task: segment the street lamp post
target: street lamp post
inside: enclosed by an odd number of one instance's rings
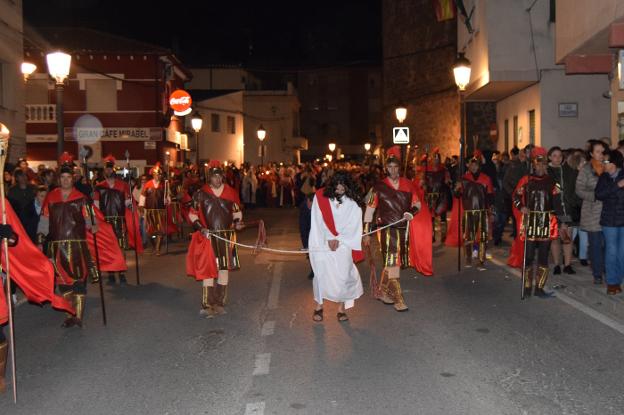
[[[57,52],[49,53],[46,57],[49,75],[55,80],[56,92],[56,110],[57,132],[57,157],[59,159],[64,150],[64,136],[63,113],[63,101],[64,83],[69,74],[71,62],[71,56],[58,50]]]
[[[405,120],[407,116],[407,110],[406,106],[401,103],[395,108],[395,116],[400,125],[401,124],[405,121]],[[407,155],[406,146],[407,145],[403,144],[400,146],[401,150],[401,154],[405,164],[405,169],[403,170],[406,170],[407,166]],[[406,171],[404,171],[405,175]]]
[[[367,142],[364,144],[365,154],[365,160],[367,164],[370,162],[369,155],[370,157],[371,143]]]
[[[37,65],[27,62],[23,62],[21,65],[21,71],[23,75],[24,79],[24,81],[27,81],[30,76],[37,69]]]
[[[264,164],[264,160],[265,150],[263,142],[266,137],[266,131],[262,125],[262,123],[258,128],[257,133],[257,137],[260,142],[260,148],[261,166],[265,165]]]
[[[460,129],[459,152],[459,156],[458,175],[457,180],[461,180],[463,175],[464,159],[465,133],[465,105],[463,93],[470,81],[471,69],[471,63],[464,55],[464,53],[459,53],[453,69],[454,80],[458,88],[459,99],[460,103]],[[460,242],[458,245],[458,273],[461,269],[461,254],[462,248]],[[459,214],[458,223],[458,233],[461,241],[462,218]]]
[[[203,124],[203,120],[200,113],[196,110],[191,119],[191,126],[195,133],[196,155],[196,164],[199,168],[200,157],[199,146],[199,133],[201,129]]]
[[[328,147],[331,153],[332,159],[332,161],[336,159],[334,152],[336,149],[336,144],[332,142],[328,144]]]

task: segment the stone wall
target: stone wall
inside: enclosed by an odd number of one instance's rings
[[[386,146],[392,142],[392,127],[398,125],[393,110],[400,101],[407,106],[408,113],[405,125],[410,127],[412,145],[439,147],[442,155],[457,154],[459,140],[459,102],[452,74],[452,67],[456,58],[457,28],[456,20],[437,22],[431,0],[383,0],[383,130],[383,141]]]

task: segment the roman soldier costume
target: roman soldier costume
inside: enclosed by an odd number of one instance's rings
[[[407,216],[411,218],[419,211],[421,204],[415,189],[410,180],[400,177],[393,179],[387,177],[383,180],[379,181],[372,187],[367,196],[367,205],[364,220],[364,233],[370,232],[373,223],[379,226],[388,225],[398,221]],[[379,299],[387,304],[394,304],[394,308],[398,311],[405,311],[409,308],[405,303],[399,281],[401,268],[406,268],[410,263],[409,250],[410,246],[409,229],[408,223],[401,222],[378,232],[384,267],[380,283],[381,293]],[[401,158],[399,146],[395,146],[387,150],[386,165],[395,164],[401,167]]]
[[[195,230],[189,249],[187,257],[187,274],[194,277],[198,280],[202,280],[202,298],[200,314],[209,317],[224,313],[224,307],[226,303],[229,271],[239,269],[240,265],[237,249],[233,243],[236,242],[236,232],[242,219],[242,214],[238,193],[231,187],[224,183],[224,173],[219,161],[213,160],[209,166],[209,183],[197,190],[193,196],[193,207],[189,216]],[[220,186],[214,187],[212,176],[221,176]]]
[[[112,169],[114,169],[116,160],[111,154],[104,159],[106,169],[110,171],[104,173],[111,174],[100,182],[96,184],[94,195],[94,200],[96,205],[104,215],[105,221],[111,225],[113,229],[119,245],[122,251],[128,249],[128,225],[126,221],[126,211],[131,202],[130,189],[127,183],[117,178]],[[121,284],[126,284],[126,279],[125,275],[122,270],[119,274],[119,280]],[[109,272],[109,284],[115,284],[115,277],[113,272]]]
[[[534,279],[535,281],[535,295],[541,297],[549,295],[543,291],[548,278],[548,258],[550,250],[550,240],[558,238],[558,224],[557,215],[562,213],[562,209],[560,191],[552,177],[546,175],[547,151],[541,147],[535,147],[531,152],[531,157],[534,164],[543,162],[543,172],[534,172],[521,178],[514,191],[512,197],[514,208],[519,211],[523,211],[519,241],[526,241],[525,276],[525,296],[531,295]],[[537,249],[537,275],[533,274],[533,263]],[[522,243],[517,245],[522,247]]]
[[[431,214],[433,223],[439,217],[441,239],[443,243],[446,239],[447,229],[447,224],[446,215],[448,208],[450,189],[448,185],[450,182],[450,176],[448,170],[442,165],[438,147],[433,149],[432,162],[424,168],[424,186],[426,202]],[[433,232],[432,239],[435,243],[435,225]]]
[[[54,266],[57,286],[65,299],[72,301],[76,312],[75,316],[68,314],[62,327],[70,327],[76,325],[82,328],[82,322],[85,304],[86,286],[87,278],[90,273],[95,281],[99,277],[90,253],[87,240],[87,232],[92,227],[90,209],[86,196],[77,190],[73,185],[70,189],[56,188],[48,194],[43,204],[40,221],[38,227],[38,239],[41,244],[47,236],[48,244],[48,254]],[[73,157],[66,152],[60,158],[60,177],[64,174],[73,175],[74,169]]]
[[[139,207],[143,212],[145,219],[148,234],[152,243],[153,250],[158,257],[161,253],[161,246],[163,238],[167,235],[166,202],[165,184],[160,178],[162,174],[162,168],[158,161],[150,170],[149,172],[153,179],[147,182],[142,190],[139,202]]]
[[[489,235],[489,209],[493,202],[494,192],[493,186],[491,180],[487,175],[480,172],[480,166],[481,162],[480,153],[475,152],[475,156],[469,161],[470,166],[474,165],[476,170],[475,173],[469,170],[461,179],[455,189],[456,195],[460,202],[460,206],[462,211],[462,236],[465,249],[466,262],[466,266],[470,266],[472,260],[473,248],[475,244],[478,244],[478,258],[481,266],[485,263],[486,255],[487,242]]]

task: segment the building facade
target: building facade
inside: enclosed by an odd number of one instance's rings
[[[199,144],[199,159],[201,164],[208,160],[214,160],[227,161],[239,165],[245,161],[244,140],[243,103],[243,91],[220,94],[214,92],[212,97],[201,99],[205,95],[193,90],[194,107],[203,119],[202,128],[197,136],[190,126],[190,116],[187,122],[191,162],[195,162],[197,144]]]
[[[22,0],[0,1],[0,8],[0,56],[0,123],[5,124],[12,134],[8,154],[8,161],[13,163],[26,154],[26,137],[24,121],[24,84],[20,67],[23,60],[23,31]]]
[[[299,96],[301,103],[301,127],[303,134],[309,141],[309,151],[305,152],[308,159],[314,158],[328,154],[328,143],[335,143],[342,154],[351,155],[364,154],[363,143],[381,144],[381,89],[382,85],[380,67],[371,65],[354,65],[328,69],[308,69],[299,71],[297,76]]]
[[[404,125],[410,127],[411,145],[419,145],[420,148],[437,146],[444,155],[458,153],[460,107],[456,88],[452,74],[452,67],[456,59],[457,39],[457,26],[456,19],[437,21],[432,0],[382,0],[383,80],[383,102],[382,107],[383,121],[382,140],[385,145],[392,143],[392,128],[398,125],[394,111],[397,105],[404,104],[408,111]]]
[[[555,26],[556,14],[551,2],[545,1],[534,2],[511,0],[468,0],[463,3],[471,14],[470,26],[474,30],[470,34],[463,19],[458,19],[458,49],[463,50],[472,64],[472,76],[465,95],[468,102],[496,102],[496,116],[495,133],[492,138],[497,149],[508,150],[515,146],[522,147],[533,144],[549,147],[556,145],[566,148],[573,147],[583,147],[586,140],[609,135],[609,114],[610,102],[601,95],[609,86],[607,76],[593,74],[582,77],[565,75],[565,67],[555,62]]]
[[[94,151],[90,163],[101,166],[101,159],[110,153],[118,159],[125,159],[126,149],[130,154],[132,166],[141,168],[169,160],[172,165],[181,162],[185,144],[184,133],[184,121],[173,115],[169,107],[168,97],[174,90],[183,88],[185,83],[191,79],[191,74],[170,51],[148,44],[88,29],[62,28],[40,28],[30,34],[24,48],[24,59],[37,65],[37,70],[26,83],[26,132],[28,160],[33,167],[39,164],[56,165],[56,149],[57,135],[54,85],[48,76],[45,55],[49,51],[59,49],[73,56],[70,73],[64,89],[64,112],[63,116],[65,149],[77,155],[82,145],[87,145]]]
[[[286,90],[260,90],[256,91],[250,90],[245,91],[243,96],[244,128],[244,138],[245,160],[257,165],[263,160],[267,162],[301,162],[301,152],[308,149],[308,140],[301,135],[300,128],[300,109],[301,105],[296,90],[293,85],[289,83]],[[266,138],[260,143],[257,136],[257,131],[261,125],[266,131]],[[264,156],[262,157],[260,150],[261,143],[264,147]]]
[[[583,79],[601,74],[609,79],[609,85],[595,85],[592,92],[598,95],[603,95],[610,101],[609,116],[609,132],[604,136],[610,136],[613,145],[624,138],[624,83],[622,79],[621,68],[624,58],[622,51],[624,47],[624,2],[617,0],[597,0],[593,1],[573,0],[556,0],[557,21],[556,26],[556,40],[555,59],[557,63],[565,66],[566,74],[571,75],[575,79]]]

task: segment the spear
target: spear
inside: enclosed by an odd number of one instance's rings
[[[8,241],[6,238],[2,240],[2,245],[5,257],[5,262],[6,266],[4,270],[6,277],[6,293],[8,313],[10,349],[11,358],[12,376],[13,398],[15,405],[17,402],[16,365],[14,328],[13,313],[13,306],[11,290],[11,284]],[[0,171],[4,171],[5,164],[8,151],[9,131],[4,124],[0,124]],[[4,179],[0,184],[0,193],[2,213],[2,224],[7,225],[7,219],[5,201],[5,196]]]
[[[96,265],[96,270],[98,277],[100,295],[102,312],[103,324],[105,327],[107,323],[106,311],[102,279],[100,268],[99,250],[97,240],[97,233],[93,233],[94,242],[94,246]],[[80,151],[80,157],[83,162],[84,169],[86,178],[89,178],[89,173],[87,160],[88,156],[88,150],[83,147]],[[95,219],[93,201],[89,195],[87,198],[88,208],[92,226],[96,225]]]
[[[169,221],[168,205],[167,201],[169,196],[168,192],[169,178],[169,168],[170,154],[168,150],[166,153],[166,164],[165,168],[166,172],[166,176],[164,184],[164,195],[165,217],[164,229],[165,249],[165,253],[168,254],[168,219]]]
[[[132,193],[132,189],[130,187],[130,192],[131,204],[132,227],[134,235],[134,244],[135,258],[136,280],[136,284],[140,286],[139,256],[138,255],[138,241],[137,239],[138,235],[136,224],[134,203]],[[130,186],[130,154],[128,150],[125,151],[126,162],[128,173],[128,182],[129,188]]]

